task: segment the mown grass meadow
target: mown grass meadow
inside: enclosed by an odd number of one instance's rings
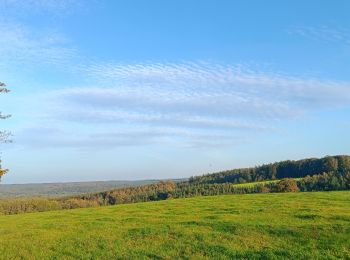
[[[103,207],[22,214],[18,215],[0,216],[0,259],[131,259],[135,258],[148,259],[204,259],[208,258],[225,259],[239,258],[252,259],[281,259],[285,258],[300,259],[350,259],[350,191],[335,191],[333,192],[283,193],[228,195],[170,200]]]

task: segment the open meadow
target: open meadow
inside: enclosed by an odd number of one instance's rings
[[[102,207],[0,216],[0,259],[129,259],[133,258],[168,259],[178,258],[189,259],[204,259],[208,258],[225,259],[239,258],[252,259],[333,259],[337,258],[350,259],[350,191],[334,191],[334,192],[284,193],[228,195],[190,198]]]

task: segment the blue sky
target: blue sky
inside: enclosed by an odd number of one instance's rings
[[[14,114],[11,120],[1,121],[1,128],[13,131],[14,144],[1,145],[3,166],[12,171],[2,179],[2,183],[14,183],[186,177],[226,169],[249,166],[281,160],[349,153],[350,106],[350,21],[348,17],[349,1],[194,1],[142,1],[0,0],[0,81],[6,82],[13,92],[0,97],[0,111]]]

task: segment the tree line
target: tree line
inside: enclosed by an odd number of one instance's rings
[[[288,160],[264,165],[256,167],[236,169],[198,176],[192,177],[188,180],[191,184],[216,183],[233,183],[237,184],[242,183],[256,182],[268,180],[273,180],[287,178],[301,178],[310,175],[310,176],[324,173],[335,172],[344,173],[350,170],[350,156],[340,155],[338,156],[328,156],[320,159],[314,158],[294,161]]]
[[[297,161],[287,161],[245,169],[239,169],[223,172],[205,175],[191,178],[187,181],[178,182],[168,181],[134,187],[122,188],[108,191],[54,199],[37,198],[29,199],[5,200],[0,200],[0,213],[7,214],[15,214],[27,212],[90,207],[163,200],[177,198],[183,198],[199,196],[207,196],[229,194],[265,193],[272,192],[295,192],[343,190],[350,190],[350,156],[329,156],[321,159],[308,159]],[[254,180],[255,177],[260,181],[270,181],[268,182],[253,182],[252,185],[235,185],[238,183],[244,183],[248,180]],[[275,172],[275,176],[270,174]]]

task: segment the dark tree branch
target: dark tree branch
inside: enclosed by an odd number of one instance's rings
[[[10,92],[10,90],[6,88],[6,84],[1,82],[0,83],[0,93],[6,93]]]

